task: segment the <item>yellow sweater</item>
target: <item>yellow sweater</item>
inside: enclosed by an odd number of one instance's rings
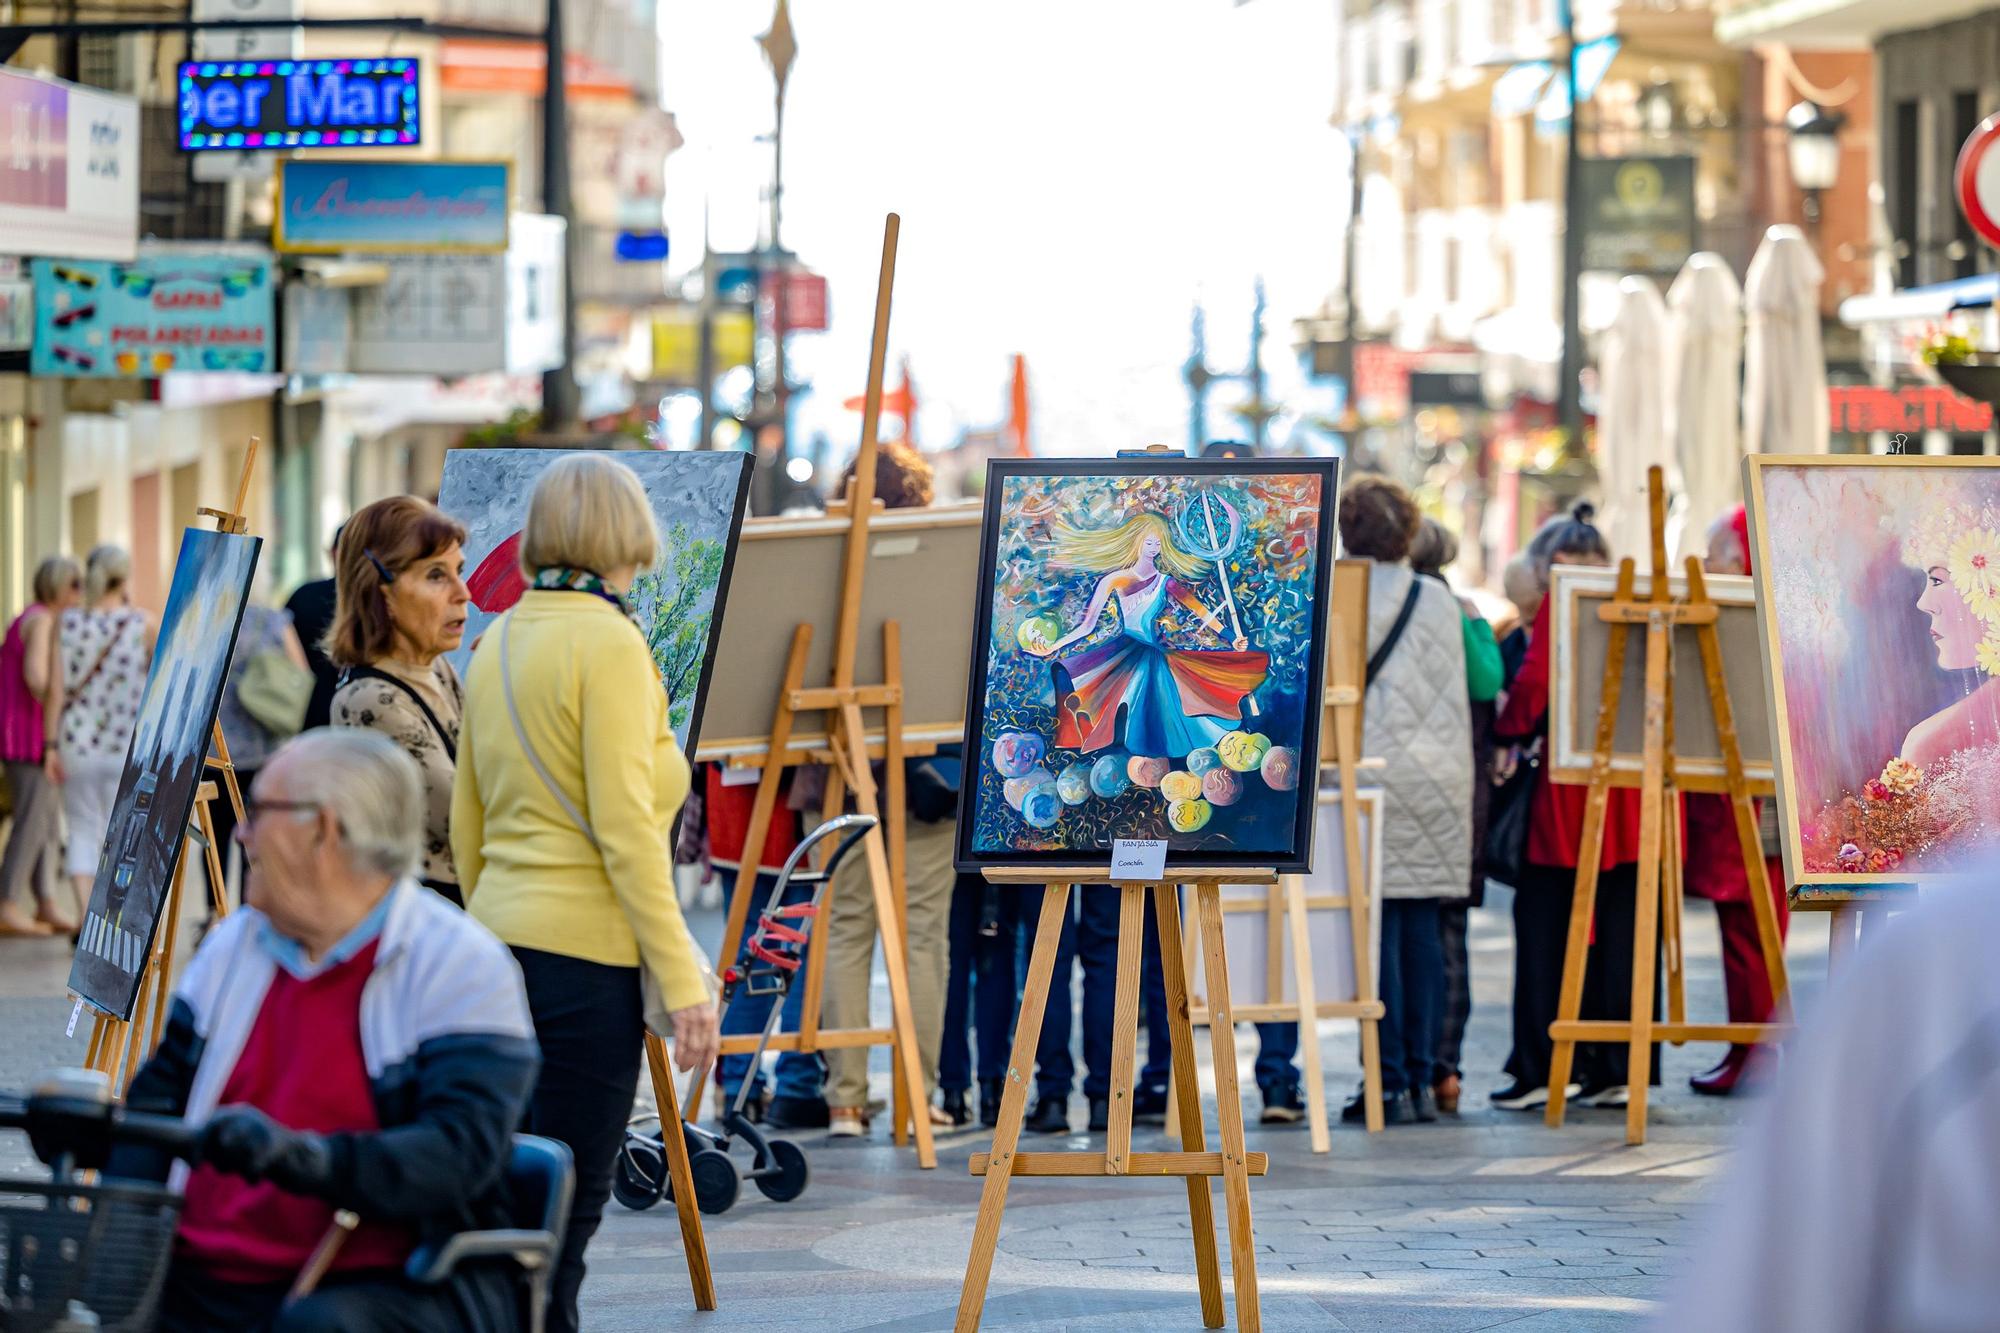
[[[598,844],[595,849],[549,792],[515,738],[500,670],[502,622],[489,626],[469,668],[451,819],[452,848],[468,910],[504,942],[614,966],[635,966],[644,957],[672,1010],[703,1003],[708,997],[673,885],[668,839],[673,818],[688,793],[690,770],[669,726],[667,700],[646,642],[632,623],[601,598],[577,592],[530,590],[511,612],[512,682],[524,732],[550,775],[588,820]]]

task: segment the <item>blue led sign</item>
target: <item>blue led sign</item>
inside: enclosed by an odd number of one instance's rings
[[[419,61],[409,58],[184,62],[178,67],[180,148],[191,151],[404,145],[419,143]]]

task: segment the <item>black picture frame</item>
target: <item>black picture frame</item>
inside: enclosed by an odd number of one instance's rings
[[[1108,870],[1112,846],[980,853],[972,848],[981,766],[986,750],[986,708],[1002,498],[1007,481],[1020,477],[1163,476],[1234,478],[1312,474],[1320,480],[1321,510],[1317,529],[1306,681],[1316,693],[1325,682],[1326,617],[1335,553],[1334,541],[1339,491],[1339,460],[1332,458],[1194,458],[1176,454],[989,460],[984,493],[979,579],[966,709],[966,724],[953,862],[960,873],[976,873],[986,868],[1087,865],[1102,860]],[[1293,810],[1291,847],[1279,850],[1176,849],[1169,840],[1167,869],[1271,868],[1283,873],[1303,873],[1310,870],[1323,707],[1307,706],[1303,712]]]

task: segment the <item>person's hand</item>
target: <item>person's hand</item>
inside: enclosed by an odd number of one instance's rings
[[[1236,651],[1247,651],[1249,645],[1247,637],[1239,635],[1233,641],[1233,646]]]
[[[268,1180],[289,1193],[310,1196],[322,1194],[330,1182],[332,1162],[325,1140],[319,1135],[289,1130],[255,1107],[238,1105],[219,1109],[203,1128],[199,1148],[199,1162],[253,1182]]]
[[[1519,767],[1521,753],[1518,746],[1506,745],[1497,750],[1494,755],[1492,781],[1495,786],[1503,785],[1510,780]]]
[[[61,758],[60,751],[52,748],[47,751],[43,766],[46,777],[52,784],[60,786],[66,782],[66,769]]]
[[[681,1072],[707,1068],[716,1058],[719,1042],[719,1020],[716,1006],[706,1002],[671,1012],[674,1064]]]

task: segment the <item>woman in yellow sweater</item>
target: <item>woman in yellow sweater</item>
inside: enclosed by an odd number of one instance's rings
[[[672,1020],[675,1062],[683,1071],[706,1065],[716,1053],[717,1017],[673,887],[667,834],[689,787],[689,768],[668,723],[668,703],[644,637],[629,615],[625,597],[638,571],[653,567],[660,542],[642,486],[632,470],[604,455],[579,452],[550,465],[535,487],[520,549],[530,591],[486,633],[469,669],[451,821],[452,848],[468,911],[511,947],[524,975],[543,1060],[525,1129],[567,1143],[577,1167],[573,1207],[551,1294],[550,1330],[575,1330],[585,1247],[599,1225],[624,1124],[634,1101],[643,1041],[642,962],[657,983]]]

